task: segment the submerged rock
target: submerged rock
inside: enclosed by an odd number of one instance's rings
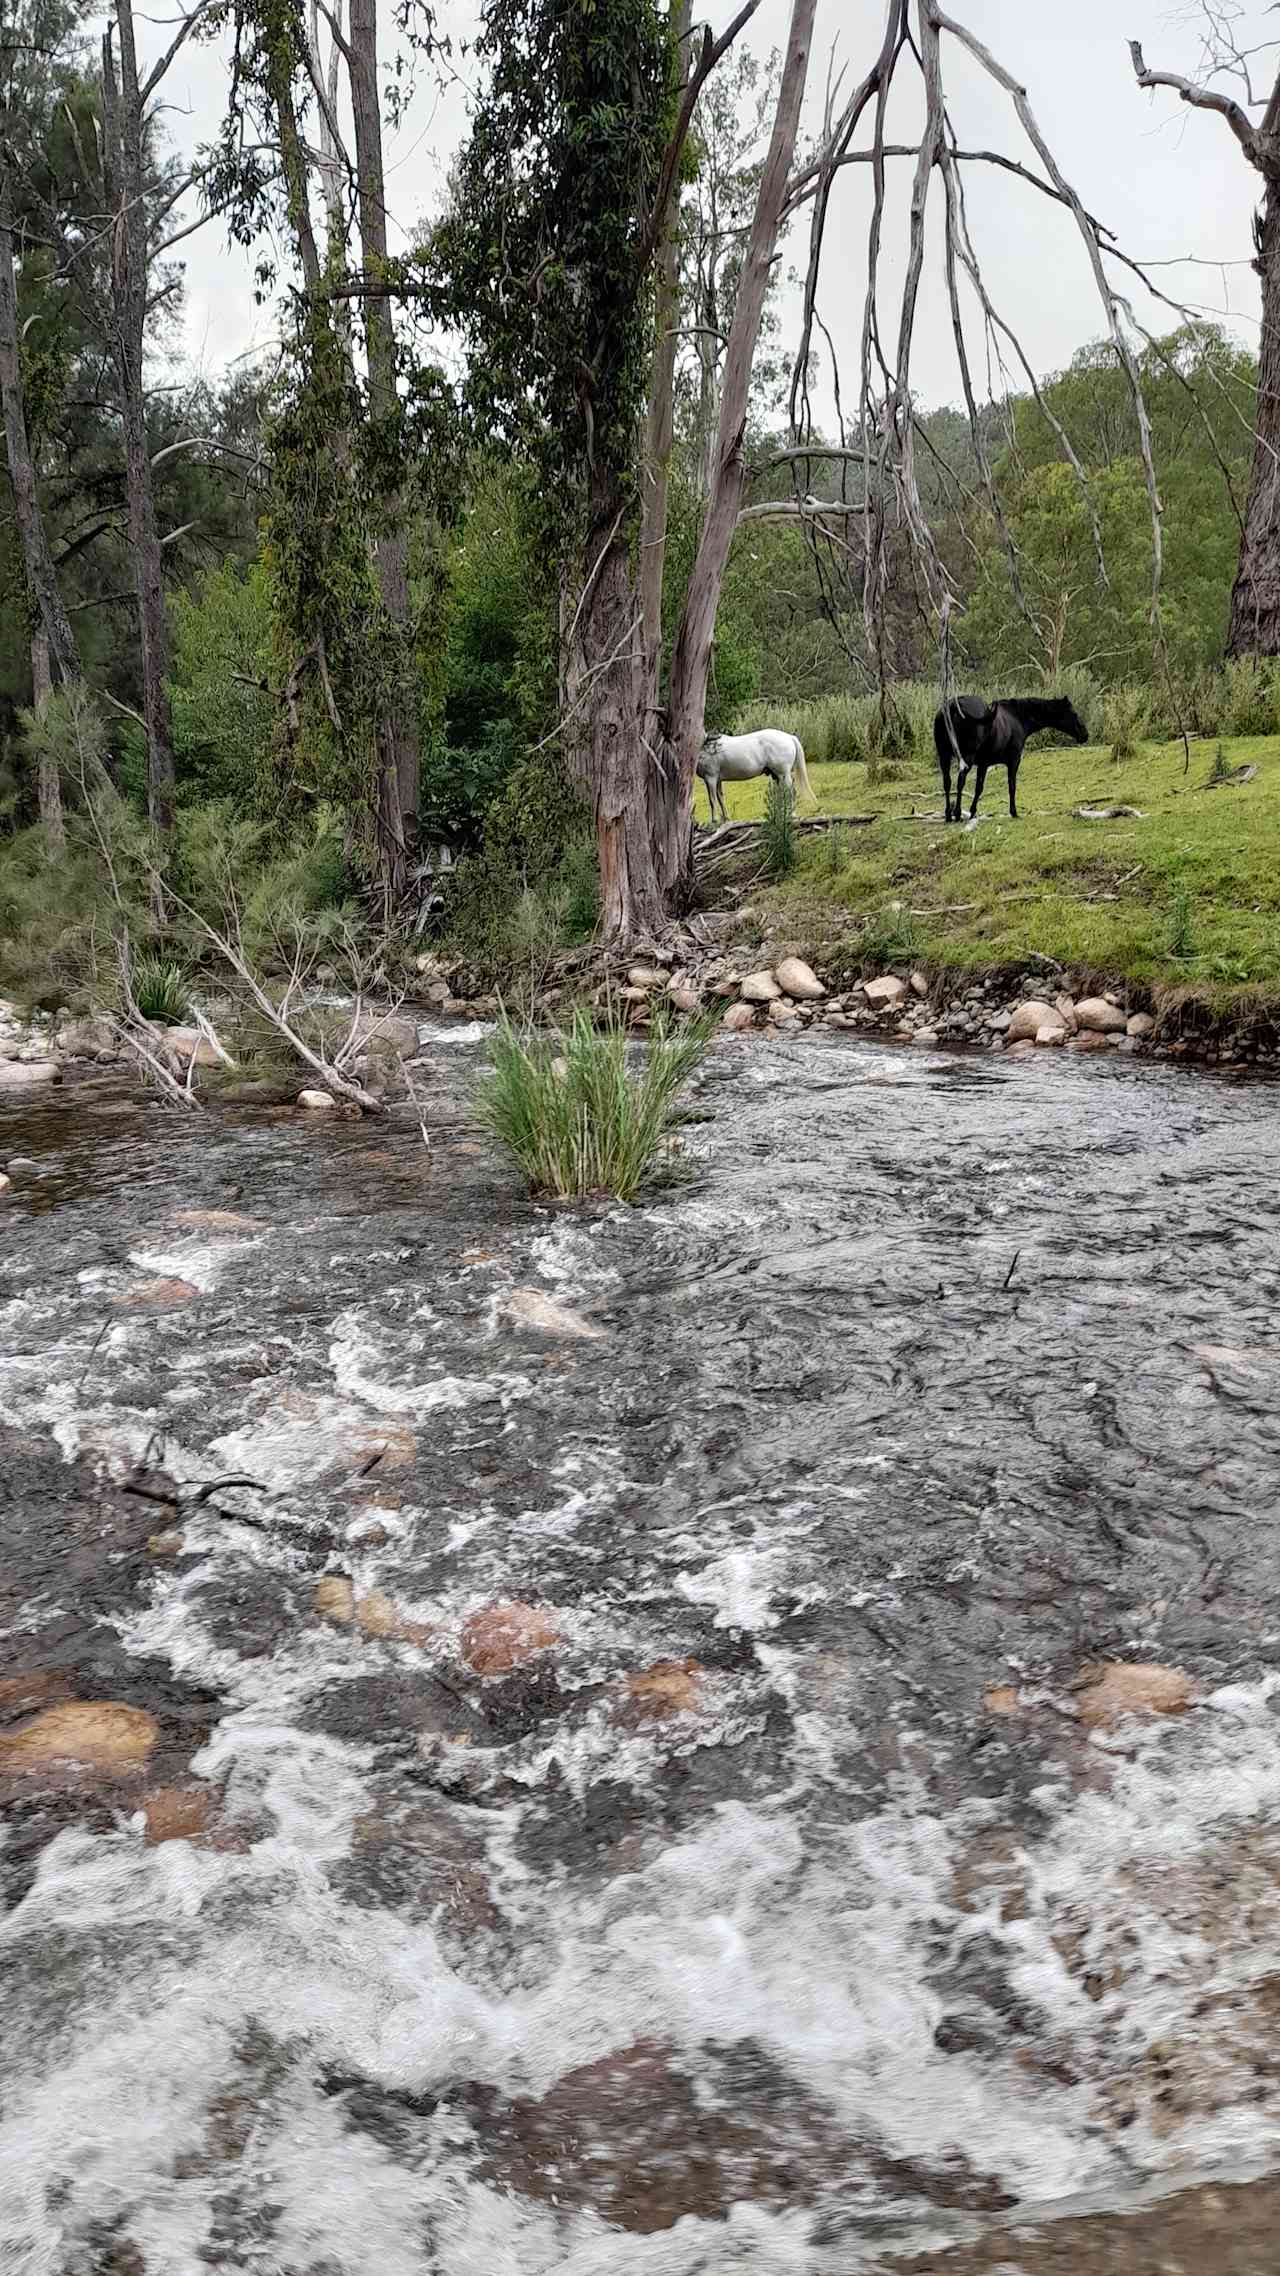
[[[1154,1663],[1108,1663],[1075,1695],[1081,1720],[1088,1728],[1107,1729],[1132,1714],[1172,1714],[1184,1712],[1193,1704],[1197,1693],[1191,1679],[1183,1670]]]
[[[141,1769],[155,1749],[159,1736],[159,1724],[148,1712],[119,1702],[72,1701],[46,1708],[18,1729],[0,1734],[0,1770],[35,1773],[62,1762],[120,1775]]]
[[[625,1679],[627,1702],[634,1712],[645,1718],[661,1719],[674,1714],[696,1712],[701,1704],[703,1671],[696,1659],[688,1658],[682,1661],[668,1660],[656,1662],[648,1669],[628,1674]]]
[[[153,1789],[142,1801],[141,1807],[145,1822],[145,1839],[148,1845],[157,1845],[176,1839],[195,1840],[208,1830],[217,1796],[209,1787],[164,1786]]]
[[[561,1631],[547,1611],[536,1606],[517,1601],[487,1605],[469,1615],[463,1625],[461,1641],[462,1657],[473,1672],[482,1677],[505,1674],[559,1642]]]
[[[599,1340],[605,1335],[603,1329],[543,1292],[535,1289],[513,1289],[502,1301],[501,1309],[517,1323],[547,1333],[563,1335],[588,1340]]]
[[[315,1614],[341,1625],[351,1625],[354,1619],[355,1607],[354,1587],[349,1575],[330,1574],[322,1577],[316,1584],[313,1600]]]
[[[119,1300],[124,1305],[134,1308],[159,1310],[177,1308],[198,1300],[201,1292],[195,1285],[177,1277],[161,1276],[134,1283],[124,1291]]]

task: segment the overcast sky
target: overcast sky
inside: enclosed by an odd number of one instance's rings
[[[1146,264],[1169,293],[1227,321],[1250,345],[1256,345],[1257,285],[1249,264],[1256,178],[1222,119],[1188,110],[1172,92],[1143,93],[1134,84],[1126,42],[1141,38],[1149,65],[1196,73],[1200,57],[1196,7],[1152,0],[1026,0],[951,0],[952,11],[1022,80],[1061,168],[1090,209]],[[993,298],[1019,332],[1038,372],[1053,371],[1105,327],[1083,246],[1069,219],[1029,187],[987,165],[969,169],[969,217]],[[213,376],[272,338],[271,313],[253,307],[250,256],[226,244],[216,220],[187,243],[187,354]],[[387,193],[394,224],[406,236],[441,204],[449,161],[465,128],[472,67],[460,52],[451,85],[423,87],[402,127],[387,143]],[[848,169],[832,202],[821,307],[842,358],[853,371],[861,320],[870,170]],[[943,57],[948,98],[962,147],[994,147],[1034,163],[1008,100],[951,40]],[[881,0],[818,0],[818,34],[806,110],[806,126],[817,128],[831,53],[861,72],[880,34]],[[184,152],[216,132],[225,95],[225,70],[217,49],[186,49],[167,83],[172,138]],[[959,399],[959,383],[937,257],[926,272],[911,377],[925,406]],[[764,0],[747,36],[761,54],[783,41],[790,0]],[[476,21],[472,0],[442,0],[437,13],[459,49]],[[893,227],[882,308],[892,324],[903,229]],[[1244,8],[1242,46],[1275,34],[1274,12]],[[919,112],[904,104],[889,128],[893,138],[910,142]],[[905,215],[910,165],[899,160],[892,171],[896,209]],[[1138,291],[1137,313],[1153,330],[1174,324]],[[709,18],[718,30],[732,13],[734,0],[713,0]],[[797,230],[787,251],[793,262],[804,261],[805,237]]]

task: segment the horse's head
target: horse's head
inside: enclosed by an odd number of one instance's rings
[[[1049,717],[1046,723],[1059,730],[1080,745],[1089,741],[1089,733],[1070,700],[1066,698],[1054,699],[1049,709]]]

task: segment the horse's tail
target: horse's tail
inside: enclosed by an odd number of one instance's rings
[[[793,734],[792,738],[795,748],[795,771],[802,791],[814,804],[818,802],[808,777],[804,750],[799,737]]]

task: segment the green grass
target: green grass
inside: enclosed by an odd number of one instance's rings
[[[132,972],[132,991],[139,1011],[145,1019],[179,1025],[187,1018],[190,1008],[190,984],[181,966],[174,961],[144,955],[135,961]]]
[[[476,1096],[480,1119],[514,1157],[534,1193],[573,1199],[608,1193],[628,1203],[665,1168],[670,1169],[678,1096],[710,1047],[711,1027],[704,1021],[669,1030],[656,1023],[638,1071],[628,1067],[628,1036],[619,1022],[597,1029],[588,1013],[579,1010],[566,1030],[554,1037],[519,1032],[505,1020],[491,1043],[492,1068]]]
[[[1280,991],[1280,736],[1230,738],[1224,746],[1231,768],[1252,761],[1259,771],[1249,784],[1206,788],[1214,744],[1193,742],[1188,772],[1181,744],[1140,742],[1119,770],[1105,745],[1029,749],[1018,777],[1019,821],[1009,819],[1003,770],[990,774],[977,830],[943,826],[939,771],[914,757],[900,781],[868,786],[865,766],[817,763],[809,768],[820,813],[876,814],[872,826],[844,830],[846,859],[835,873],[819,839],[805,841],[795,874],[767,897],[773,925],[810,944],[873,962],[888,937],[906,937],[895,901],[908,915],[913,954],[940,967],[979,969],[1015,966],[1036,952],[1055,957],[1079,974],[1152,987],[1192,985],[1217,1003]],[[756,819],[764,810],[764,783],[725,785],[731,816]],[[1135,805],[1144,818],[1089,822],[1073,816],[1073,806]]]

